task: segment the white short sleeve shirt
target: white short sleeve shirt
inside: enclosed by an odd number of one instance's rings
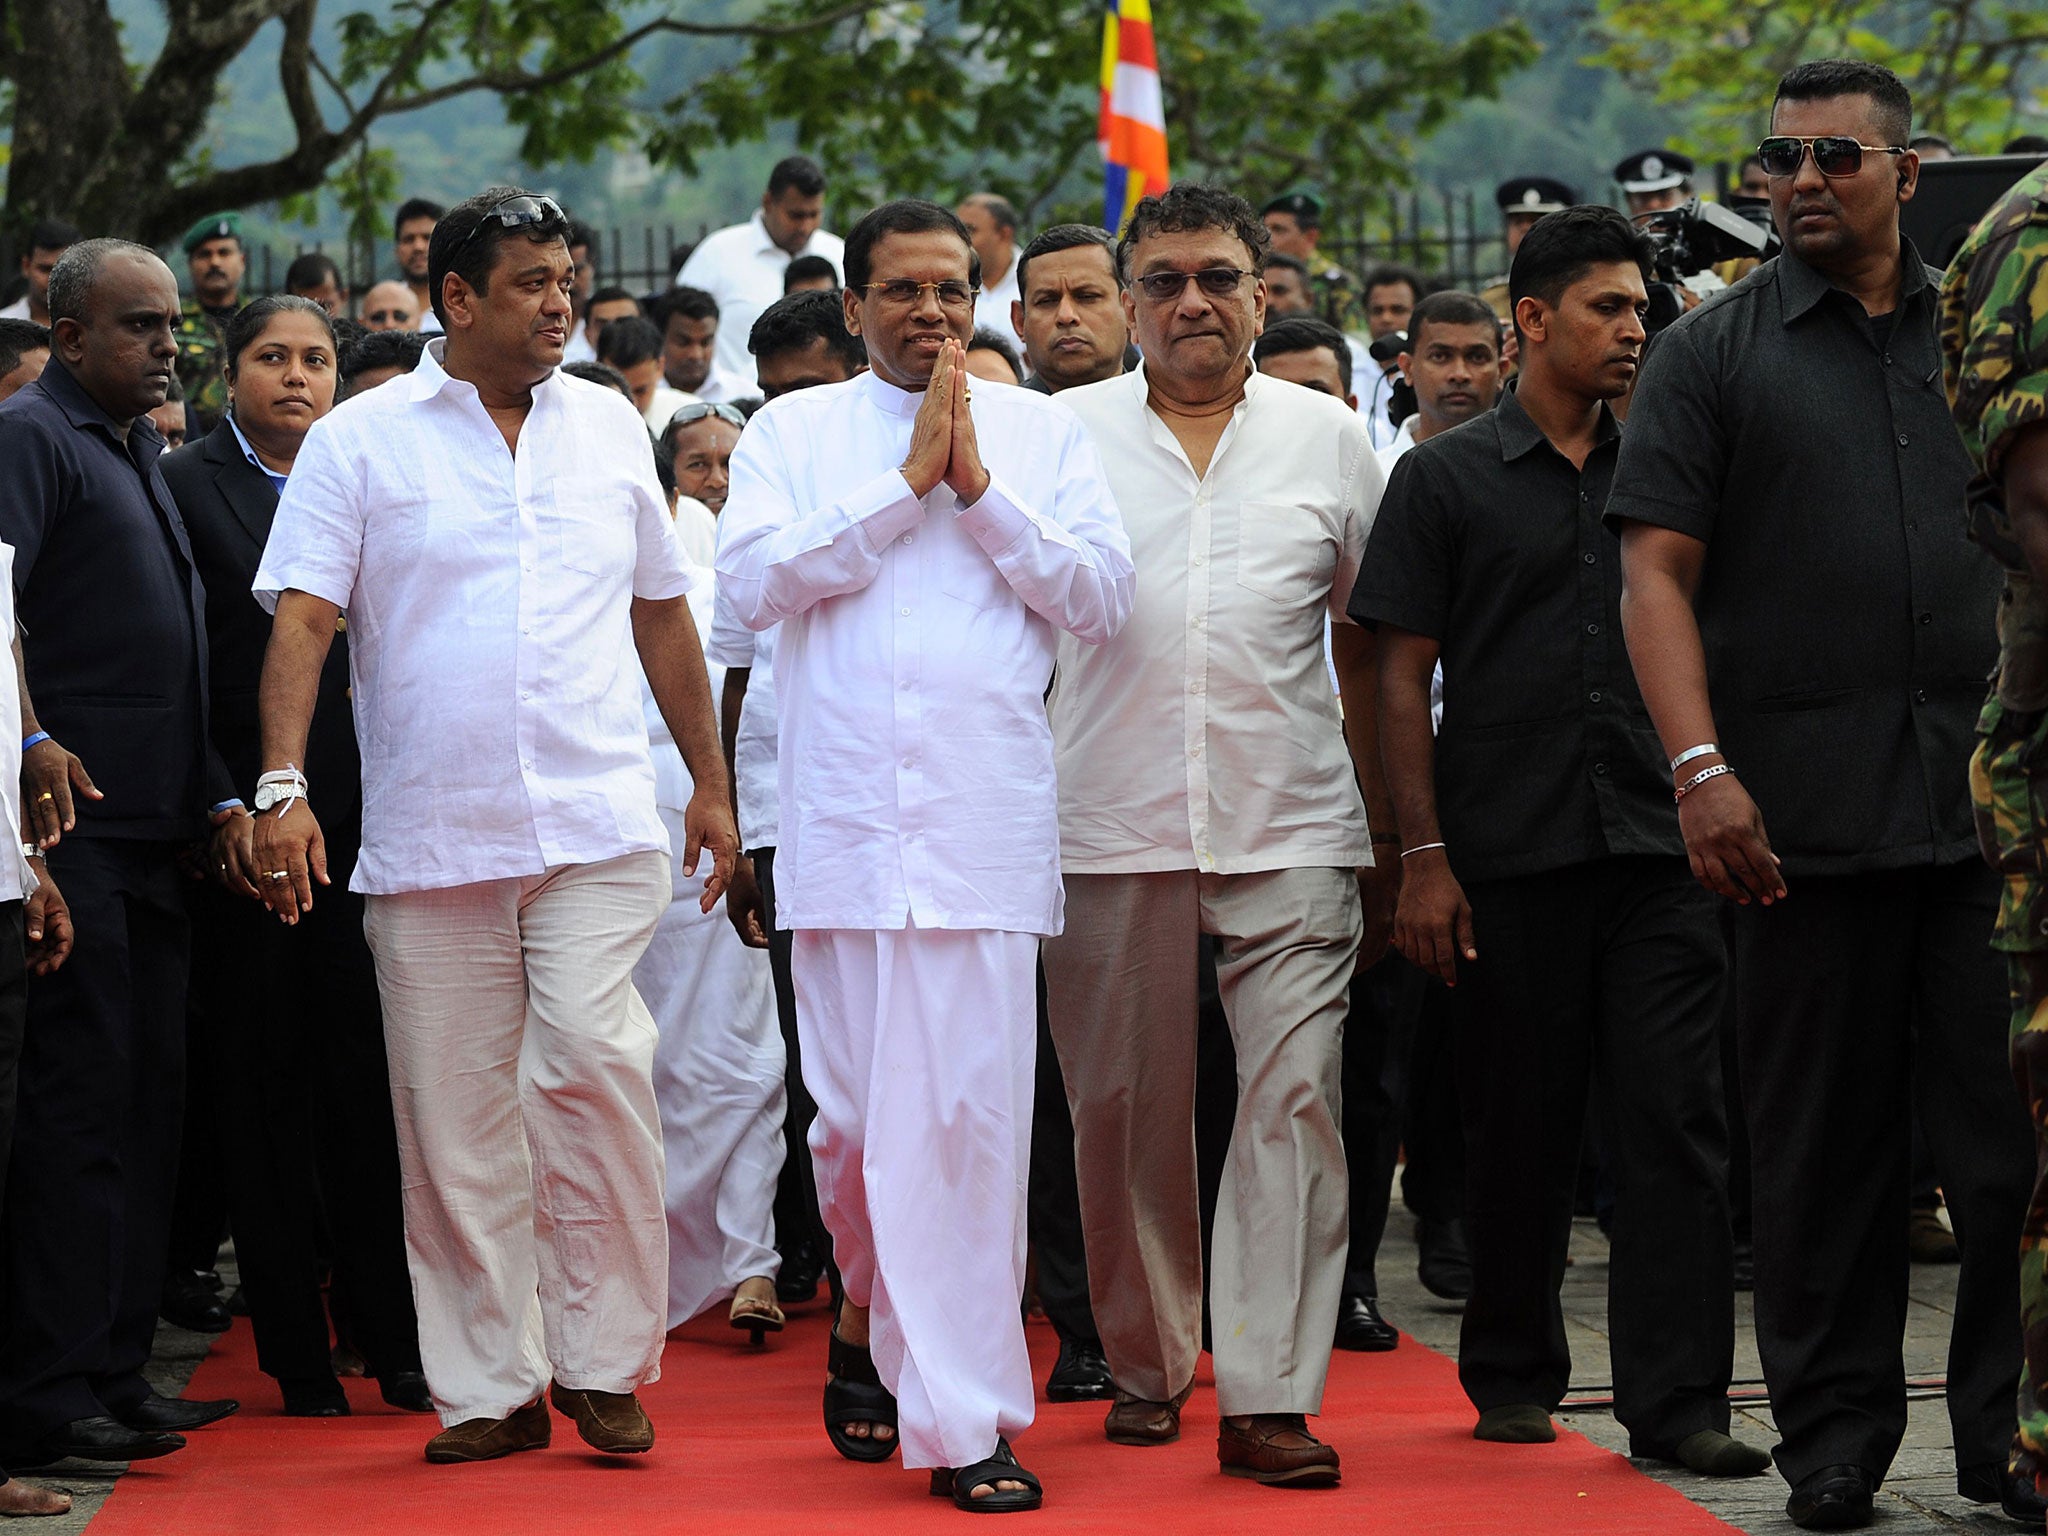
[[[700,391],[702,399],[727,400],[757,393],[755,362],[746,345],[754,322],[769,305],[782,298],[785,270],[796,255],[819,255],[830,261],[843,282],[843,239],[821,229],[814,232],[801,250],[792,254],[778,246],[768,233],[762,213],[757,209],[747,222],[713,232],[700,242],[678,273],[675,283],[708,291],[719,303],[720,313],[714,353],[715,391]]]
[[[425,890],[520,876],[669,845],[657,811],[630,616],[632,598],[677,598],[693,586],[656,479],[643,421],[623,396],[557,371],[536,386],[514,457],[471,385],[445,373],[437,339],[410,377],[344,402],[309,431],[279,506],[253,591],[268,608],[289,588],[341,605],[348,619],[353,706],[363,765],[363,846],[350,888],[370,895]]]

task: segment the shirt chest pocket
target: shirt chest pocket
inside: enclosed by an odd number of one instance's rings
[[[1295,503],[1244,501],[1239,508],[1237,538],[1237,584],[1279,604],[1294,605],[1324,597],[1335,574],[1336,545],[1320,513]]]
[[[628,497],[622,493],[614,497],[578,496],[558,502],[549,517],[542,545],[561,566],[587,575],[624,577],[629,574],[633,551],[633,511]]]

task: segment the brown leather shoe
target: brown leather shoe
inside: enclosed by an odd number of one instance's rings
[[[583,1440],[595,1449],[610,1454],[639,1454],[651,1450],[655,1439],[655,1430],[635,1394],[566,1388],[557,1383],[551,1386],[549,1398],[556,1410],[573,1420]]]
[[[1227,1475],[1252,1478],[1263,1484],[1299,1487],[1333,1486],[1340,1481],[1339,1453],[1307,1432],[1303,1414],[1264,1414],[1251,1416],[1242,1429],[1225,1419],[1220,1422],[1218,1440],[1218,1457],[1221,1471]]]
[[[1105,1421],[1105,1436],[1114,1443],[1141,1446],[1155,1446],[1173,1443],[1179,1439],[1181,1410],[1191,1394],[1193,1385],[1191,1381],[1171,1400],[1165,1402],[1142,1399],[1119,1388]]]
[[[538,1399],[502,1419],[479,1418],[468,1420],[442,1430],[426,1444],[425,1459],[433,1464],[487,1461],[522,1451],[546,1448],[551,1441],[551,1427],[545,1405]]]

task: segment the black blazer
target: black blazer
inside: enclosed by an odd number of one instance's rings
[[[272,621],[251,592],[279,499],[270,478],[244,457],[232,427],[224,419],[209,435],[162,457],[161,472],[186,526],[196,567],[206,590],[205,618],[209,645],[213,741],[231,773],[237,793],[250,802],[262,767],[257,694]],[[359,814],[360,762],[353,730],[345,633],[337,635],[324,667],[303,770],[325,829],[339,815],[353,821]]]

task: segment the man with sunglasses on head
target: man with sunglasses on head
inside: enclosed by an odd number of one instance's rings
[[[2038,1524],[2044,1509],[2031,1481],[2010,1472],[2021,1325],[2011,1267],[2033,1181],[2032,1136],[2007,1063],[2005,977],[1985,942],[1998,906],[1999,881],[1977,858],[1967,779],[1975,719],[1995,653],[1998,563],[1960,536],[1959,513],[1972,468],[1947,409],[1935,332],[1939,278],[1900,231],[1900,208],[1917,189],[1909,93],[1889,70],[1857,60],[1804,63],[1782,78],[1759,155],[1785,251],[1659,334],[1633,400],[1606,515],[1621,532],[1625,584],[1621,613],[1632,661],[1671,770],[1693,875],[1733,902],[1739,1067],[1753,1150],[1756,1329],[1795,1523],[1814,1529],[1864,1525],[1907,1426],[1901,1336],[1908,1300],[1909,1106],[1916,1102],[1962,1251],[1946,1380],[1960,1494]]]
[[[940,205],[903,199],[866,214],[846,238],[845,324],[866,342],[870,372],[847,383],[778,396],[752,419],[734,458],[718,561],[721,599],[754,631],[777,625],[781,829],[775,863],[776,923],[794,931],[792,961],[804,1078],[818,1106],[809,1136],[822,1211],[844,1282],[825,1399],[826,1430],[842,1456],[880,1462],[901,1443],[906,1466],[933,1468],[932,1491],[986,1513],[1039,1507],[1039,1479],[1016,1464],[1009,1441],[1033,1420],[1033,1386],[1021,1322],[1038,940],[1062,925],[1053,747],[1043,702],[1061,632],[1098,645],[1122,628],[1133,595],[1128,546],[1096,452],[1069,412],[1031,391],[974,383],[964,367],[980,267],[965,226]]]
[[[572,318],[569,223],[552,199],[500,187],[448,210],[430,241],[429,282],[444,328],[408,376],[347,400],[309,432],[279,506],[254,591],[276,614],[261,685],[264,772],[256,793],[256,858],[266,903],[286,923],[310,909],[328,875],[317,814],[322,787],[300,772],[321,666],[345,613],[363,767],[362,845],[350,887],[361,893],[382,996],[422,1360],[444,1428],[425,1448],[429,1462],[476,1462],[548,1445],[551,1402],[593,1448],[616,1455],[651,1450],[655,1433],[634,1393],[658,1375],[668,1300],[662,1142],[651,1077],[656,1029],[630,978],[671,898],[670,841],[659,813],[633,652],[694,783],[675,855],[688,875],[712,860],[701,903],[708,912],[728,882],[736,843],[707,673],[686,598],[693,582],[672,531],[640,416],[625,399],[559,369]]]
[[[1340,1039],[1355,962],[1376,960],[1388,943],[1395,848],[1374,733],[1373,642],[1344,612],[1383,484],[1364,422],[1343,400],[1255,372],[1250,351],[1264,321],[1267,228],[1240,197],[1187,182],[1139,204],[1116,250],[1125,313],[1145,360],[1135,372],[1062,394],[1093,436],[1130,529],[1139,596],[1125,632],[1100,647],[1062,643],[1052,700],[1069,928],[1045,947],[1049,1014],[1071,1106],[1094,1313],[1118,1392],[1104,1427],[1112,1442],[1150,1447],[1175,1441],[1202,1345],[1203,1264],[1194,1145],[1198,952],[1203,934],[1218,938],[1218,987],[1235,1049],[1240,1090],[1215,1220],[1211,1297],[1221,1470],[1268,1484],[1324,1487],[1339,1480],[1338,1452],[1309,1433],[1303,1416],[1319,1412],[1345,1271],[1348,1185],[1339,1127]],[[1343,698],[1342,716],[1324,664],[1324,615],[1336,619],[1333,654]]]

